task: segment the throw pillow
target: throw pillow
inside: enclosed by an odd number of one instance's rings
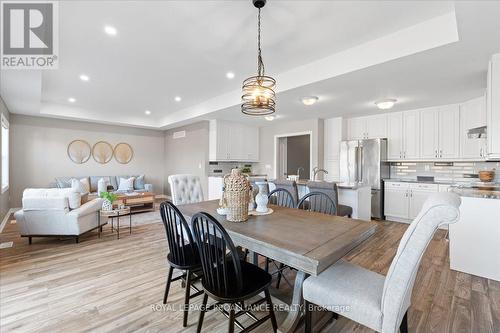
[[[70,210],[71,209],[76,209],[80,207],[81,205],[81,193],[73,191],[67,193],[68,202]]]
[[[102,178],[100,178],[97,184],[97,192],[99,196],[101,192],[107,192],[107,188],[108,182],[106,179]]]
[[[83,178],[79,180],[75,178],[73,178],[71,184],[71,188],[78,192],[82,194],[89,193],[90,191],[90,184],[88,178]]]
[[[118,191],[133,191],[134,189],[134,181],[135,177],[131,177],[127,179],[124,178],[120,178],[119,187],[118,186]]]
[[[145,175],[140,175],[135,179],[134,184],[134,189],[137,190],[144,190],[145,188]]]

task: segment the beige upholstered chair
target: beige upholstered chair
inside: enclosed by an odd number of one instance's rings
[[[74,236],[77,243],[80,235],[88,231],[98,228],[98,213],[102,206],[103,199],[99,198],[81,204],[81,195],[70,188],[64,189],[51,188],[49,189],[24,189],[22,201],[23,208],[15,213],[15,217],[20,234],[24,237],[28,237],[30,245],[33,237],[64,236]]]
[[[199,177],[194,175],[184,174],[179,174],[175,175],[171,175],[167,178],[170,185],[172,201],[174,205],[193,203],[204,201],[203,191]]]
[[[297,184],[295,181],[287,180],[274,180],[276,181],[272,181],[277,189],[283,188],[289,191],[292,195],[294,202],[295,207],[299,201]]]
[[[306,332],[311,332],[311,303],[315,304],[330,310],[370,328],[378,332],[389,333],[397,332],[400,327],[401,332],[407,332],[407,311],[411,303],[411,294],[421,259],[437,228],[441,225],[445,225],[457,222],[459,218],[459,208],[461,201],[457,195],[452,193],[435,193],[425,203],[421,211],[405,232],[398,247],[397,252],[385,277],[379,274],[342,260],[327,269],[316,277],[310,277],[304,282],[303,289],[304,298],[306,302]]]

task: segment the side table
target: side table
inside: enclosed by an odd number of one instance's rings
[[[107,217],[108,219],[111,218],[111,228],[112,232],[116,229],[117,233],[117,239],[121,238],[120,237],[120,217],[129,216],[129,232],[131,235],[132,227],[132,223],[131,218],[132,216],[131,211],[129,207],[124,207],[126,208],[118,209],[114,209],[109,211],[101,210],[100,209],[98,222],[99,232],[99,238],[100,236],[101,229],[100,220],[100,216]],[[117,218],[117,228],[115,229],[114,227],[114,223],[113,225],[114,218]]]

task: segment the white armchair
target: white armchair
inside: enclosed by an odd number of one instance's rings
[[[193,203],[204,201],[203,192],[200,180],[198,176],[186,174],[180,174],[176,175],[169,175],[168,180],[171,191],[172,201],[174,205]]]
[[[23,193],[23,209],[16,212],[15,217],[17,225],[22,237],[29,237],[30,245],[33,237],[60,236],[74,236],[77,243],[79,235],[98,227],[98,213],[102,206],[103,199],[98,198],[80,205],[81,195],[70,189],[57,189],[26,189]]]
[[[359,323],[376,331],[384,333],[407,332],[407,310],[411,303],[411,294],[421,259],[437,228],[441,225],[445,225],[457,222],[459,218],[459,208],[461,201],[457,195],[452,193],[435,193],[425,203],[420,213],[410,225],[402,237],[395,256],[385,277],[379,274],[342,260],[328,268],[316,277],[310,277],[303,283],[303,293],[305,301],[306,317],[305,332],[311,332],[311,303],[330,310]]]

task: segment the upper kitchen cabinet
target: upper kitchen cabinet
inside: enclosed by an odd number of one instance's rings
[[[347,120],[348,132],[348,138],[351,140],[372,139],[375,138],[387,138],[387,117],[386,113],[381,115],[352,118]]]
[[[324,180],[329,181],[339,181],[339,177],[340,173],[339,168],[340,148],[340,142],[344,139],[345,133],[345,128],[343,118],[337,116],[337,118],[324,119],[324,167],[328,172],[328,174],[324,175]]]
[[[426,109],[420,111],[420,144],[421,152],[420,157],[423,159],[446,159],[459,158],[460,153],[459,128],[459,121],[460,117],[458,104]]]
[[[388,150],[388,160],[417,159],[420,157],[420,149],[419,130],[420,120],[418,111],[409,111],[405,112],[391,113],[387,115],[387,128]]]
[[[211,120],[209,127],[209,157],[210,161],[229,161],[256,162],[259,158],[259,132],[258,128],[238,123],[219,120]]]
[[[500,54],[493,55],[489,64],[487,79],[487,98],[486,102],[487,114],[487,130],[488,150],[487,159],[500,159]]]
[[[469,159],[481,160],[486,158],[486,138],[468,138],[468,130],[474,128],[485,126],[487,125],[486,114],[486,104],[485,97],[481,97],[466,102],[460,105],[460,158]]]

